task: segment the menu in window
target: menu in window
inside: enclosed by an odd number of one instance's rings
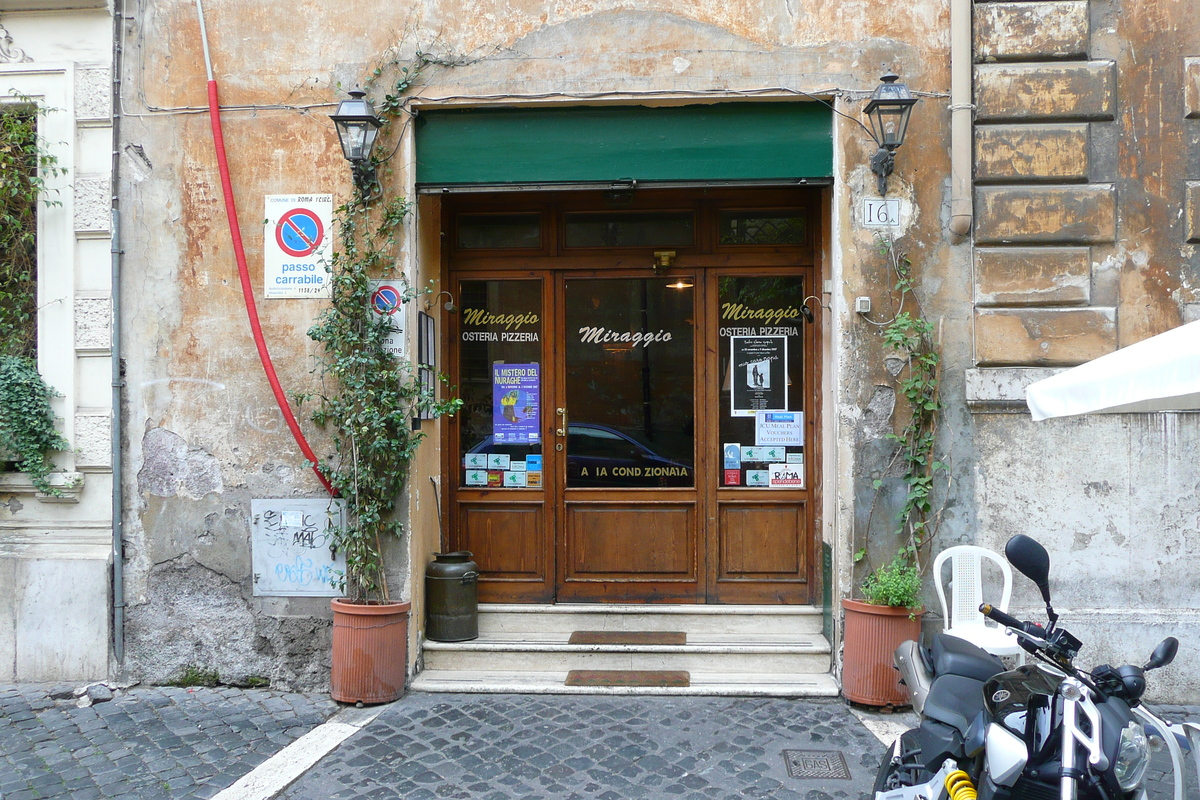
[[[731,417],[754,417],[759,411],[787,411],[788,391],[786,374],[787,362],[787,336],[734,336],[730,338],[731,348]]]

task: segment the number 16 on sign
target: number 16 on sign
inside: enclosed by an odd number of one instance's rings
[[[863,224],[867,227],[891,227],[899,224],[900,210],[900,200],[863,199]]]

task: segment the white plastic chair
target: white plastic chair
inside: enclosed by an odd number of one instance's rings
[[[978,609],[982,602],[991,602],[994,607],[1007,612],[1012,590],[1012,571],[1007,562],[996,553],[978,546],[962,545],[945,549],[936,558],[933,567],[936,589],[943,609],[945,633],[961,638],[995,655],[1017,655],[1020,664],[1024,664],[1024,651],[1020,648],[1017,637],[984,617]],[[1003,576],[1003,587],[999,600],[990,594],[984,596],[982,586],[984,558],[995,562]],[[942,577],[943,565],[948,559],[951,563],[951,604],[947,604]]]

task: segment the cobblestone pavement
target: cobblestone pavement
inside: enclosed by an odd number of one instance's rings
[[[551,798],[555,800],[632,800],[636,798],[818,800],[867,798],[883,748],[840,701],[787,700],[766,698],[626,697],[510,695],[412,695],[394,706],[335,750],[280,796],[289,800],[337,800],[361,798],[396,800]],[[784,751],[808,751],[805,763],[822,765],[832,752],[843,757],[849,776],[808,779],[790,777]]]
[[[114,700],[79,709],[73,700],[54,701],[48,693],[57,687],[26,684],[0,687],[0,799],[5,800],[122,798],[154,800],[211,797],[279,750],[331,716],[339,707],[325,695],[304,695],[262,690],[150,687],[117,692]]]
[[[1153,754],[1146,776],[1147,793],[1152,800],[1167,800],[1173,797],[1173,783],[1174,779],[1170,756],[1165,750]],[[1200,706],[1165,706],[1149,707],[1167,722],[1176,723],[1187,721],[1200,723]],[[1191,756],[1185,753],[1186,797],[1190,800],[1200,800],[1200,785]]]
[[[549,798],[556,800],[731,800],[751,797],[778,800],[864,800],[884,748],[841,701],[731,698],[409,694],[328,755],[279,796],[288,800],[401,800]],[[211,797],[339,710],[328,697],[261,690],[136,687],[89,708],[50,699],[45,685],[0,686],[0,800],[123,798],[165,800]],[[1148,774],[1152,800],[1170,800],[1169,758],[1160,752]],[[1200,721],[1200,707],[1160,708],[1168,719]],[[795,777],[788,768],[798,766],[831,770],[822,777]],[[1189,800],[1200,800],[1189,766]],[[832,775],[843,762],[849,778]],[[899,723],[913,716],[874,718]]]

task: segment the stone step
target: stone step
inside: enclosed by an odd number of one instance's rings
[[[480,606],[478,640],[457,643],[423,642],[423,671],[414,679],[413,690],[431,692],[495,692],[597,694],[665,694],[806,697],[837,696],[838,686],[830,674],[831,654],[829,643],[821,634],[822,609],[809,606],[752,606],[569,604],[546,605],[486,604]],[[565,686],[570,670],[687,671],[691,682],[688,687],[615,686]],[[591,632],[672,632],[685,634],[684,643],[570,643],[572,632]]]
[[[434,693],[594,694],[616,695],[666,695],[764,697],[836,697],[840,689],[833,677],[827,674],[797,674],[787,675],[755,673],[692,672],[688,687],[648,687],[618,686],[598,687],[565,685],[567,671],[455,671],[427,669],[416,676],[410,687],[412,691]]]
[[[547,605],[517,604],[480,604],[479,609],[480,634],[527,632],[541,634],[550,632],[595,631],[681,631],[691,634],[777,634],[800,635],[822,633],[823,609],[812,606],[772,606],[563,604]]]
[[[689,634],[685,645],[608,644],[569,644],[569,633],[543,633],[538,635],[519,633],[487,633],[470,642],[450,643],[426,641],[424,645],[424,661],[426,670],[498,672],[592,670],[683,670],[699,672],[763,673],[787,675],[828,673],[830,666],[830,645],[820,634],[801,635],[725,634]]]

